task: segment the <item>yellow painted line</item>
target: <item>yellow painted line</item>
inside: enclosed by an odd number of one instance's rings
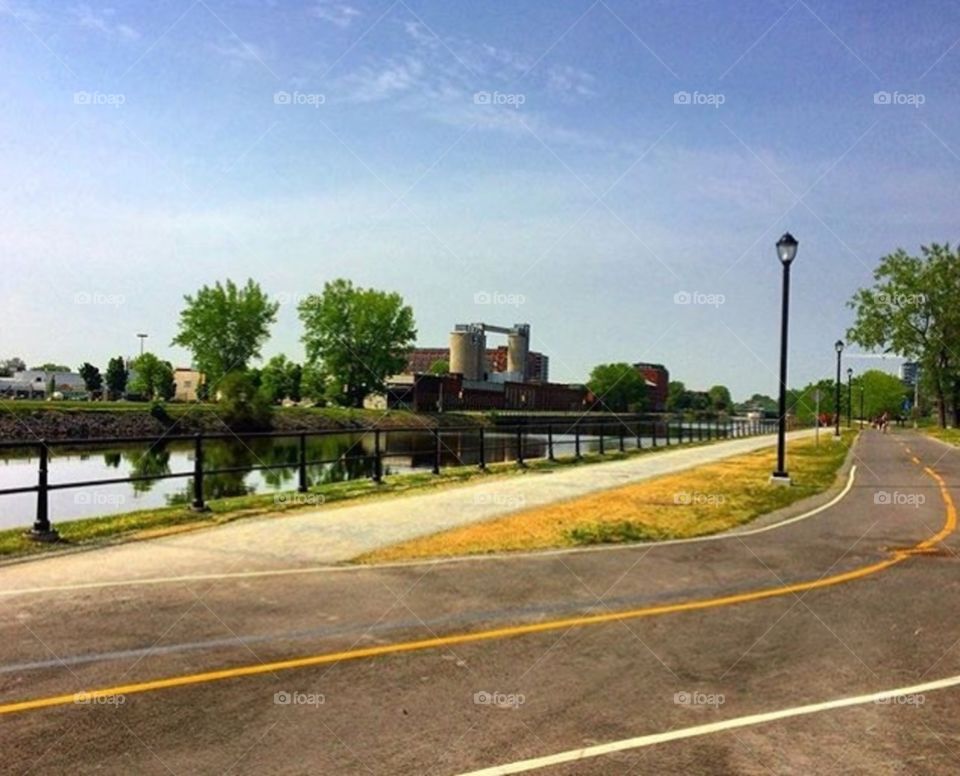
[[[916,464],[920,466],[921,462],[919,458],[915,456],[911,456],[911,460]]]
[[[81,698],[86,704],[98,698],[136,694],[321,665],[500,639],[682,612],[698,611],[772,598],[829,587],[864,578],[884,570],[911,557],[911,551],[925,548],[943,540],[955,530],[957,523],[957,512],[944,480],[930,468],[924,470],[938,483],[946,508],[947,515],[943,528],[936,534],[911,548],[894,551],[888,559],[843,573],[811,581],[708,599],[660,605],[617,612],[581,616],[541,622],[350,650],[179,676],[28,700],[0,705],[0,715],[79,703]]]

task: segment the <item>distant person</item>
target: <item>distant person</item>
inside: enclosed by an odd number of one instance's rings
[[[887,433],[887,429],[889,421],[889,412],[884,412],[881,416],[879,422],[879,428],[883,433]]]

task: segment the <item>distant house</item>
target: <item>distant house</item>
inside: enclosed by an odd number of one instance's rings
[[[83,378],[78,374],[70,372],[35,370],[24,370],[9,377],[0,377],[0,396],[11,398],[45,398],[52,383],[53,392],[64,398],[89,398]]]
[[[176,401],[191,402],[196,402],[199,398],[198,392],[199,388],[204,382],[204,374],[201,372],[192,368],[187,368],[179,367],[174,370],[175,393],[174,397]]]

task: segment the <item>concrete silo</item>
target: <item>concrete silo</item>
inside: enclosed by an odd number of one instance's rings
[[[527,377],[527,365],[529,349],[529,340],[530,328],[528,324],[516,324],[510,331],[508,335],[507,372],[519,375],[520,381],[525,381]]]
[[[462,375],[465,380],[483,380],[485,356],[484,352],[485,342],[485,337],[482,331],[472,326],[458,325],[450,335],[450,372]]]

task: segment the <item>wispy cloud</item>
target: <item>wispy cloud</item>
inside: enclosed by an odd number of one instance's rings
[[[87,5],[81,5],[72,9],[72,13],[81,27],[99,32],[109,37],[115,38],[126,41],[137,41],[141,36],[140,32],[129,25],[115,21],[116,10],[108,7],[98,11]]]
[[[313,16],[343,29],[349,27],[354,20],[363,15],[361,11],[351,5],[333,0],[319,0],[308,12]]]
[[[209,49],[227,59],[239,63],[262,63],[266,57],[265,52],[258,46],[241,40],[235,36],[218,43],[209,43]]]

